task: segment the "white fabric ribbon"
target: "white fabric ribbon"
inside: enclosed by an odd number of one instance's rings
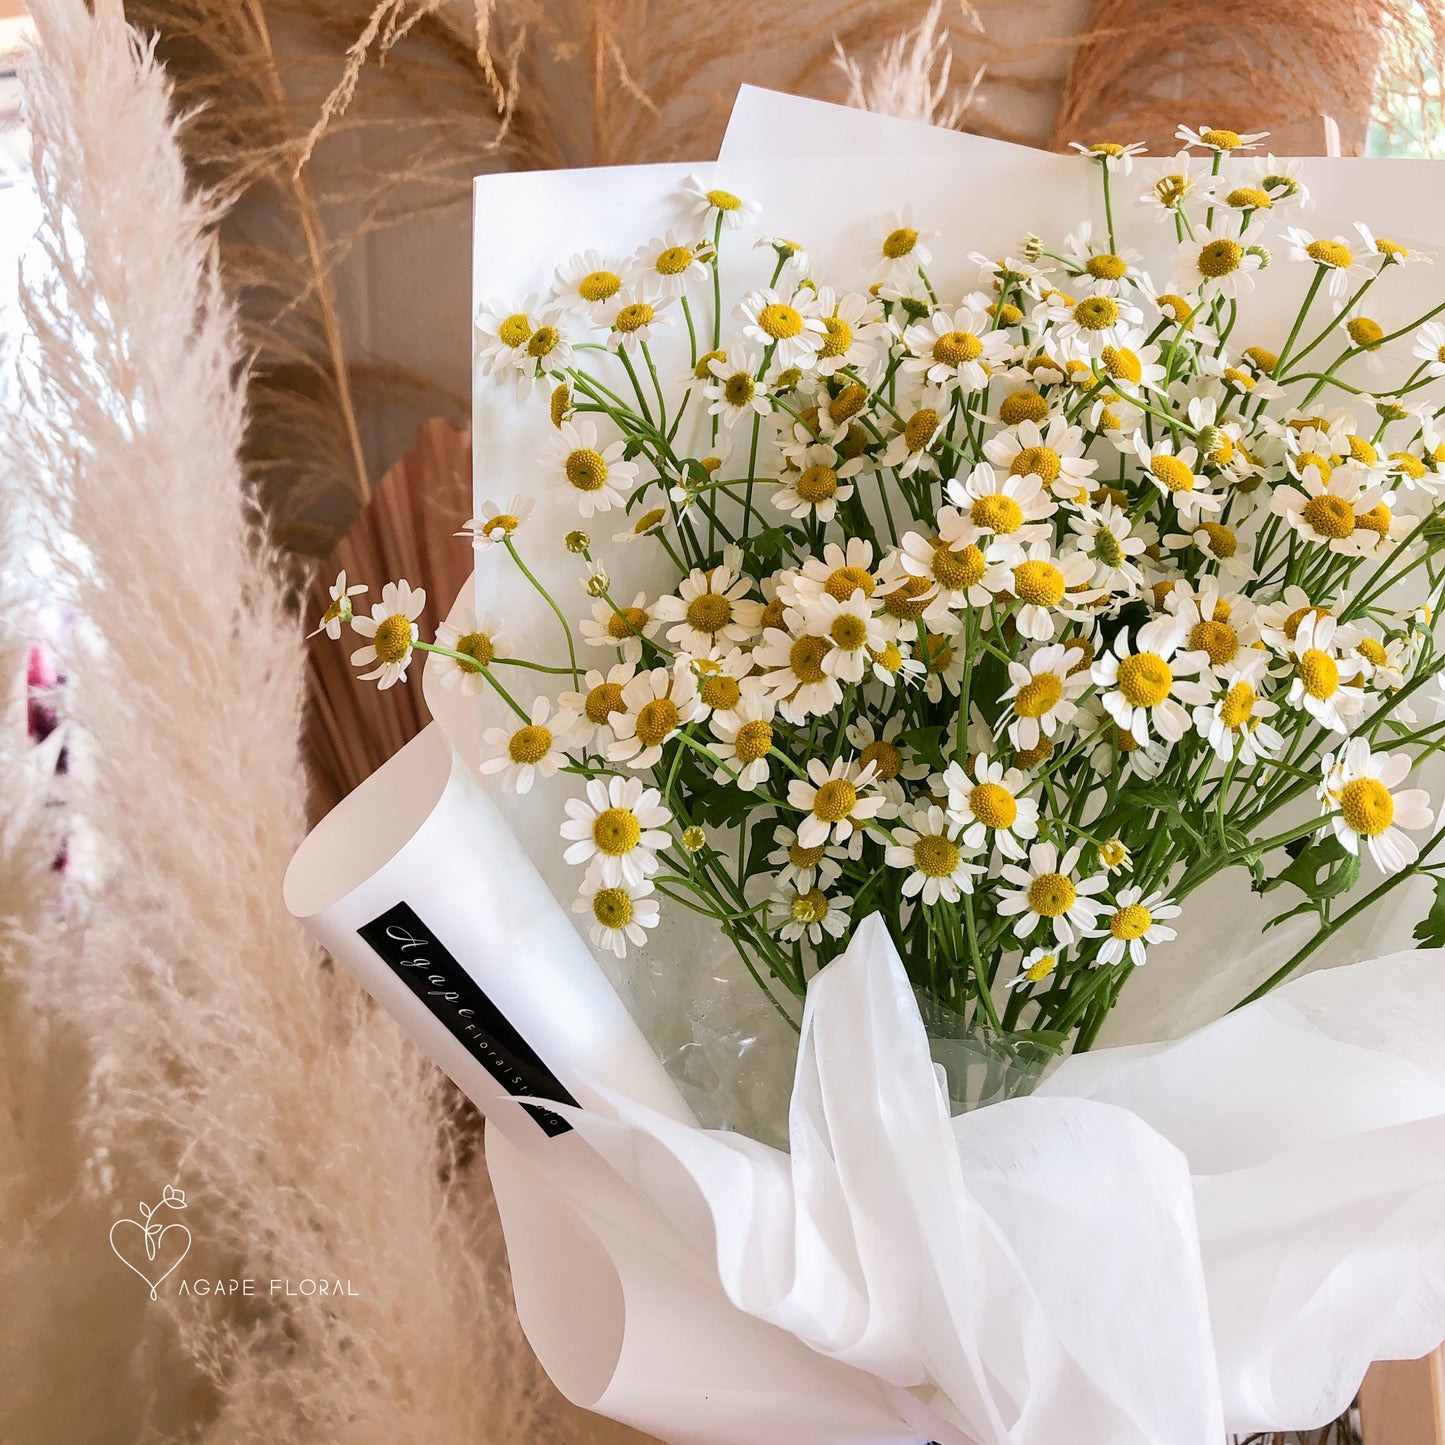
[[[677,1443],[932,1441],[961,1445],[1219,1445],[1227,1431],[1320,1426],[1346,1408],[1370,1360],[1423,1355],[1445,1334],[1445,960],[1433,949],[1311,975],[1176,1043],[1101,1051],[1065,1061],[1035,1094],[950,1119],[909,982],[881,919],[872,917],[809,989],[791,1107],[791,1155],[735,1134],[693,1128],[593,1082],[605,1107],[565,1112],[595,1151],[522,1151],[491,1129],[488,1148],[523,1324],[545,1367],[572,1400]]]

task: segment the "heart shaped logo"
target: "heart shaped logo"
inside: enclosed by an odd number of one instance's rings
[[[158,1287],[183,1261],[190,1248],[192,1236],[186,1225],[175,1221],[162,1225],[155,1216],[163,1205],[177,1210],[185,1207],[185,1193],[168,1185],[161,1199],[154,1207],[143,1202],[139,1206],[140,1220],[125,1218],[115,1221],[109,1232],[109,1242],[118,1259],[148,1285],[151,1299],[156,1300]]]

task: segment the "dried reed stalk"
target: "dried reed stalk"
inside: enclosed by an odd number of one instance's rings
[[[1051,143],[1061,149],[1071,141],[1115,137],[1147,140],[1152,150],[1168,154],[1176,147],[1171,134],[1178,123],[1226,125],[1239,131],[1276,130],[1285,124],[1320,115],[1363,121],[1372,113],[1381,51],[1392,36],[1413,36],[1418,74],[1441,70],[1445,54],[1445,7],[1436,0],[1285,0],[1266,6],[1251,0],[1188,0],[1164,6],[1151,0],[1096,0],[1088,29],[1073,61],[1060,101]]]
[[[297,1442],[473,1441],[483,1420],[495,1439],[556,1440],[563,1420],[519,1336],[500,1277],[484,1186],[442,1103],[437,1074],[347,979],[328,969],[280,902],[280,875],[304,828],[298,720],[305,654],[238,459],[244,424],[237,333],[213,263],[214,199],[188,191],[163,74],[147,49],[132,45],[115,0],[34,0],[41,45],[24,62],[50,273],[24,296],[38,374],[2,434],[21,504],[81,544],[55,550],[57,577],[96,644],[68,657],[70,726],[89,745],[71,796],[104,843],[111,867],[93,886],[70,878],[62,925],[49,932],[44,1009],[53,1029],[73,1031],[88,1069],[87,1136],[107,1147],[112,1219],[174,1182],[188,1191],[193,1272],[259,1280],[258,1298],[233,1303],[172,1297],[143,1309],[156,1349],[170,1339],[175,1371],[208,1381],[197,1439]],[[358,1293],[341,1301],[270,1295],[269,1279],[348,1278]],[[117,1438],[56,1428],[61,1409],[18,1438]],[[70,1349],[75,1320],[49,1318],[51,1358]]]

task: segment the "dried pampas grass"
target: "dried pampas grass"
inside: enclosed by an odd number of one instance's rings
[[[193,1244],[185,1274],[257,1280],[255,1298],[229,1301],[164,1294],[155,1305],[117,1263],[152,1349],[171,1351],[163,1376],[203,1383],[193,1435],[214,1441],[361,1442],[558,1439],[563,1419],[520,1338],[496,1264],[494,1226],[467,1142],[449,1122],[437,1074],[345,978],[328,969],[280,902],[281,873],[304,828],[299,723],[304,651],[237,458],[245,425],[236,329],[217,274],[210,231],[216,204],[188,189],[162,70],[127,31],[115,0],[34,0],[41,44],[24,62],[49,271],[25,296],[36,370],[4,435],[22,505],[74,540],[53,550],[57,586],[87,621],[94,644],[68,658],[68,713],[87,765],[70,794],[110,853],[106,877],[85,889],[79,879],[25,966],[54,982],[33,1000],[51,1030],[78,1040],[71,1068],[86,1071],[85,1132],[105,1160],[93,1177],[104,1218],[119,1218],[172,1183],[186,1191]],[[53,1329],[36,1363],[84,1352],[84,1323],[44,1316],[30,1327]],[[123,1438],[71,1427],[61,1401],[13,1438]],[[335,1300],[271,1294],[269,1280],[349,1280],[355,1294]]]

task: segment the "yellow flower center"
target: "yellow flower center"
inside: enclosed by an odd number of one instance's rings
[[[921,595],[930,591],[931,585],[926,578],[910,576],[905,578],[899,587],[884,596],[884,608],[889,615],[900,620],[910,621],[919,619],[927,608],[929,600]],[[938,556],[935,550],[934,572],[937,576]]]
[[[637,607],[625,607],[614,612],[606,625],[608,634],[615,639],[622,640],[641,635],[649,620],[648,614],[642,609]]]
[[[1199,252],[1197,268],[1203,276],[1216,279],[1237,271],[1243,259],[1245,249],[1232,238],[1222,237],[1207,243]]]
[[[754,720],[746,723],[739,729],[734,742],[735,751],[739,760],[744,763],[755,762],[767,756],[773,744],[773,730],[768,722],[761,720]],[[818,852],[821,857],[822,848],[818,848]]]
[[[1244,391],[1252,391],[1256,385],[1256,379],[1247,372],[1235,367],[1226,367],[1222,374],[1226,381]]]
[[[1059,873],[1042,874],[1031,882],[1027,894],[1029,905],[1036,914],[1045,918],[1056,918],[1065,914],[1073,907],[1077,897],[1077,891],[1070,879]]]
[[[1067,669],[1067,675],[1072,676],[1089,669],[1096,655],[1093,643],[1086,637],[1075,637],[1067,640],[1064,644],[1066,652],[1074,653],[1078,659]]]
[[[795,487],[800,499],[812,505],[818,505],[827,501],[834,497],[838,489],[838,476],[834,469],[822,464],[816,464],[804,469],[799,475]]]
[[[762,308],[758,316],[758,325],[764,333],[775,340],[790,339],[799,335],[803,328],[803,319],[801,313],[794,307],[781,303],[771,303]]]
[[[1021,688],[1012,701],[1016,714],[1022,717],[1036,718],[1047,714],[1062,698],[1063,685],[1058,676],[1052,673],[1045,673],[1035,677]]]
[[[1231,687],[1220,705],[1219,716],[1225,727],[1232,731],[1237,731],[1246,724],[1253,714],[1256,698],[1255,689],[1247,682],[1237,682]]]
[[[774,598],[765,605],[762,617],[761,624],[763,630],[774,629],[781,629],[783,625],[786,606],[780,598]]]
[[[1319,471],[1321,480],[1327,482],[1333,474],[1333,462],[1328,458],[1314,451],[1302,451],[1297,456],[1295,460],[1296,469],[1301,475],[1308,467],[1313,466]]]
[[[1346,329],[1351,339],[1359,349],[1376,349],[1384,337],[1384,330],[1380,323],[1370,318],[1361,316],[1349,320]]]
[[[974,501],[970,510],[971,519],[976,526],[1000,535],[1011,534],[1023,524],[1023,512],[1016,500],[1004,494],[990,494]]]
[[[584,708],[588,719],[595,724],[601,725],[606,724],[611,714],[626,710],[622,698],[622,684],[611,682],[604,682],[591,689],[586,697]]]
[[[614,329],[625,334],[634,333],[652,322],[655,315],[654,308],[648,302],[635,302],[621,308],[614,322]]]
[[[1128,850],[1121,840],[1116,838],[1108,840],[1099,847],[1099,857],[1101,864],[1108,868],[1117,868],[1128,862],[1130,856]]]
[[[1150,472],[1167,489],[1172,492],[1188,492],[1194,489],[1195,477],[1191,468],[1178,457],[1171,454],[1159,454],[1150,461]]]
[[[972,788],[969,797],[969,806],[975,818],[990,829],[1009,829],[1017,819],[1017,803],[1013,795],[1001,785],[990,782],[982,782]]]
[[[930,673],[940,675],[945,673],[954,660],[955,653],[947,638],[938,634],[928,633],[919,649]]]
[[[543,326],[534,332],[527,345],[528,354],[534,358],[543,358],[556,348],[561,336],[555,327]]]
[[[1088,331],[1097,332],[1105,330],[1116,324],[1119,318],[1119,310],[1116,302],[1106,296],[1092,296],[1077,303],[1073,309],[1073,317],[1078,326]]]
[[[1420,459],[1406,452],[1390,453],[1390,459],[1398,470],[1415,481],[1425,477],[1427,469]]]
[[[710,364],[714,361],[722,362],[726,360],[726,352],[721,350],[717,350],[706,353],[699,357],[693,372],[694,377],[699,380],[707,380],[713,375]]]
[[[855,383],[844,387],[829,405],[829,413],[836,422],[848,421],[862,410],[867,400],[868,389],[860,384]],[[825,343],[823,355],[830,354]]]
[[[1301,518],[1319,536],[1331,539],[1341,539],[1351,536],[1355,526],[1355,514],[1351,506],[1344,498],[1327,494],[1309,498],[1301,510]]]
[[[1124,147],[1120,144],[1112,142],[1097,142],[1090,145],[1090,153],[1097,156],[1118,157],[1124,153]]]
[[[1057,954],[1045,954],[1024,970],[1024,977],[1031,982],[1038,982],[1047,977],[1053,972],[1057,964]]]
[[[554,427],[560,428],[570,409],[571,401],[571,391],[568,384],[562,383],[557,386],[551,394],[549,404],[550,418]]]
[[[352,604],[350,598],[343,595],[332,600],[322,616],[322,626],[336,619],[349,620],[353,614]]]
[[[591,303],[606,301],[615,295],[621,288],[621,278],[611,271],[601,270],[586,274],[578,284],[578,294],[585,300]]]
[[[643,535],[662,522],[665,516],[665,511],[661,508],[656,508],[644,513],[638,520],[633,529],[635,535]]]
[[[404,660],[411,651],[413,641],[412,620],[404,614],[393,614],[379,623],[372,641],[378,660],[384,664],[397,664]]]
[[[1125,555],[1117,537],[1106,527],[1100,527],[1095,531],[1089,556],[1109,568],[1117,567],[1123,560]]]
[[[1039,560],[1032,560],[1018,564],[1013,568],[1014,590],[1019,599],[1027,604],[1049,607],[1056,606],[1063,598],[1066,587],[1064,574],[1050,562]]]
[[[1153,919],[1151,912],[1141,904],[1136,903],[1123,906],[1114,912],[1110,920],[1110,932],[1114,938],[1125,941],[1130,941],[1143,937],[1152,925]]]
[[[1297,670],[1306,692],[1312,697],[1322,700],[1327,699],[1335,693],[1340,683],[1339,669],[1335,660],[1325,652],[1313,648],[1305,650],[1298,660]]]
[[[1215,620],[1201,620],[1192,629],[1188,644],[1190,649],[1207,653],[1212,664],[1221,665],[1231,661],[1238,649],[1238,638],[1234,629],[1226,622]]]
[[[598,813],[593,823],[593,837],[598,850],[610,856],[621,856],[628,853],[637,846],[641,838],[641,825],[635,814],[626,807],[612,807]]]
[[[1157,706],[1168,697],[1174,679],[1171,668],[1163,658],[1154,653],[1140,652],[1121,659],[1118,674],[1119,692],[1131,706],[1149,708]]]
[[[1000,419],[1005,425],[1015,426],[1024,421],[1042,422],[1048,415],[1048,404],[1038,391],[1031,389],[1020,389],[1003,398],[999,410]]]
[[[960,850],[956,843],[944,835],[922,835],[915,842],[913,851],[916,868],[922,873],[930,877],[947,877],[953,874],[959,863],[961,855]]]
[[[970,544],[959,550],[951,550],[946,543],[939,541],[934,548],[932,563],[932,575],[941,586],[954,591],[963,591],[977,584],[987,571],[987,564],[983,553],[976,545]]]
[[[1341,791],[1340,800],[1344,821],[1353,832],[1368,837],[1376,836],[1389,828],[1394,816],[1394,802],[1388,790],[1377,779],[1361,778],[1347,783]]]
[[[903,760],[900,750],[891,743],[878,739],[864,748],[859,756],[860,767],[866,767],[870,764],[874,765],[876,777],[882,781],[890,781],[897,777],[901,769]]]
[[[825,639],[813,636],[806,636],[796,640],[790,648],[789,667],[800,683],[808,685],[824,682],[826,676],[822,664],[830,646]]]
[[[1186,299],[1173,293],[1163,293],[1158,298],[1158,304],[1162,312],[1169,315],[1176,323],[1188,329],[1192,329],[1194,309]]]
[[[1002,326],[1011,326],[1019,324],[1024,319],[1024,312],[1018,307],[1010,303],[1005,303],[997,309],[996,316],[997,323]]]
[[[1335,240],[1320,239],[1310,242],[1305,248],[1308,256],[1321,265],[1334,268],[1348,268],[1353,262],[1353,255],[1351,249],[1343,243]]]
[[[1357,645],[1356,652],[1374,666],[1385,666],[1388,662],[1388,655],[1384,647],[1375,638],[1366,637]]]
[[[848,780],[839,778],[824,782],[816,792],[812,809],[815,816],[824,822],[835,823],[849,817],[858,800],[856,788]]]
[[[1154,184],[1154,192],[1160,203],[1166,207],[1175,207],[1181,204],[1193,188],[1193,182],[1183,174],[1175,173],[1160,177]]]
[[[1244,186],[1233,189],[1226,197],[1226,204],[1237,209],[1272,209],[1272,201],[1267,192],[1257,187]]]
[[[1106,374],[1116,380],[1124,380],[1132,384],[1138,384],[1142,377],[1142,364],[1140,359],[1131,349],[1110,347],[1104,348],[1101,358],[1101,365]]]
[[[830,573],[824,584],[824,590],[839,602],[846,601],[857,591],[862,591],[865,597],[871,597],[875,589],[874,578],[865,568],[846,565]]]
[[[934,359],[947,366],[954,367],[974,361],[982,354],[983,347],[980,339],[971,333],[959,331],[951,331],[939,337],[933,345]]]
[[[804,924],[812,924],[821,923],[827,915],[828,905],[826,897],[820,889],[814,888],[807,893],[796,897],[791,906],[791,912],[795,921]]]
[[[1351,459],[1366,465],[1374,465],[1378,460],[1378,451],[1370,441],[1357,435],[1349,434],[1347,438]]]
[[[1086,265],[1087,272],[1096,279],[1119,280],[1127,273],[1127,263],[1117,255],[1109,253],[1101,253],[1090,257]]]
[[[706,199],[713,208],[721,212],[728,212],[735,211],[741,208],[742,202],[737,196],[730,192],[719,189],[713,189],[706,192]]]
[[[1036,475],[1047,487],[1059,478],[1062,468],[1062,460],[1058,452],[1048,446],[1031,446],[1020,449],[1010,466],[1010,475]]]
[[[1323,618],[1329,615],[1325,609],[1306,606],[1295,610],[1289,614],[1285,620],[1282,630],[1286,638],[1291,641],[1296,638],[1299,628],[1307,617]]]
[[[897,260],[911,253],[918,242],[918,233],[914,228],[901,227],[892,231],[885,237],[882,247],[884,256],[891,260]]]
[[[564,470],[568,480],[574,487],[583,492],[597,491],[605,485],[609,468],[600,453],[589,447],[570,451],[564,463]]]
[[[1249,347],[1241,354],[1260,372],[1267,375],[1272,373],[1278,362],[1278,355],[1262,347]]]
[[[528,725],[514,732],[508,742],[508,751],[511,761],[518,765],[536,764],[546,757],[553,744],[553,734],[547,727],[539,725]]]
[[[594,916],[600,924],[609,929],[621,929],[631,922],[634,910],[630,895],[623,887],[599,889],[593,896],[592,905]]]
[[[693,258],[692,249],[686,246],[672,246],[664,249],[656,258],[655,267],[659,274],[666,276],[673,276],[681,274],[691,265]]]
[[[923,408],[913,414],[904,428],[905,441],[909,450],[916,453],[925,449],[932,440],[939,426],[940,419],[935,409]]]
[[[1049,758],[1053,751],[1053,744],[1048,738],[1041,738],[1038,744],[1033,748],[1020,750],[1015,755],[1015,764],[1022,769],[1030,769],[1037,766]]]
[[[520,312],[506,317],[498,326],[498,338],[503,344],[513,347],[522,346],[532,334],[532,328],[528,317]]]
[[[736,679],[723,673],[707,678],[700,690],[701,699],[706,706],[721,711],[727,711],[736,707],[741,695],[739,684]]]
[[[728,404],[738,408],[748,405],[756,394],[756,385],[753,377],[745,372],[738,372],[729,376],[723,383],[723,395]]]
[[[492,661],[495,655],[494,643],[488,635],[478,630],[461,636],[457,641],[454,650],[465,655],[473,661],[457,664],[466,671],[479,672]]]
[[[825,330],[820,355],[826,358],[840,357],[846,354],[852,344],[853,334],[850,324],[838,315],[822,318]],[[835,407],[834,416],[838,415]]]
[[[521,523],[516,516],[509,514],[499,514],[487,520],[482,529],[485,535],[491,536],[498,532],[509,534],[515,531]]]
[[[1217,558],[1226,559],[1234,556],[1237,550],[1237,537],[1233,530],[1225,524],[1210,522],[1201,522],[1200,529],[1205,533],[1208,540],[1208,550]]]
[[[1215,149],[1223,151],[1231,151],[1238,148],[1242,143],[1241,135],[1231,130],[1223,129],[1210,129],[1201,133],[1201,139],[1204,144]]]
[[[855,651],[863,646],[867,638],[867,624],[863,619],[847,612],[836,617],[831,625],[829,635],[835,646],[844,651]]]
[[[875,665],[890,673],[896,674],[901,667],[903,660],[901,652],[895,643],[889,642],[880,650],[869,649],[869,657]]]
[[[720,594],[708,592],[701,594],[690,601],[687,608],[686,617],[688,624],[699,632],[714,633],[728,624],[732,617],[732,605],[728,598]]]
[[[1355,530],[1372,532],[1382,538],[1387,537],[1392,521],[1392,512],[1384,501],[1380,501],[1367,512],[1357,515],[1355,521]]]
[[[659,745],[678,727],[680,719],[676,704],[669,698],[659,698],[648,702],[640,709],[637,717],[636,736],[647,748]]]
[[[790,863],[797,869],[816,867],[824,857],[825,851],[825,844],[806,848],[795,842],[789,846],[788,855]]]

